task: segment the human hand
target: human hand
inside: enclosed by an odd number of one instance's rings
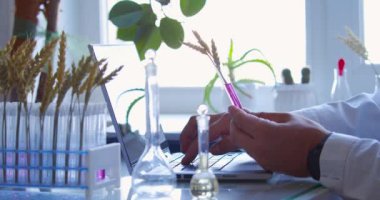
[[[237,108],[233,106],[229,106],[229,111],[231,118],[230,134],[234,144],[241,148],[245,149],[248,154],[252,157],[265,169],[270,171],[279,172],[295,176],[300,176],[304,177],[310,175],[307,166],[307,158],[309,151],[322,141],[327,135],[328,131],[315,122],[298,115],[287,113],[261,113],[253,114]]]
[[[209,141],[211,142],[221,138],[219,142],[215,144],[210,147],[210,152],[213,154],[221,154],[238,149],[233,143],[232,145],[231,139],[229,134],[230,122],[230,115],[227,113],[220,113],[222,114],[210,115],[209,130]],[[189,164],[194,160],[198,153],[197,124],[196,120],[196,116],[192,116],[182,131],[180,137],[181,150],[185,155],[181,162],[185,165]]]

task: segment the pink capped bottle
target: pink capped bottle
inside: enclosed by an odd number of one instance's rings
[[[337,68],[334,69],[334,79],[331,91],[331,101],[340,101],[345,100],[351,97],[351,93],[350,88],[347,81],[347,73],[345,67],[345,62],[343,58],[340,58],[338,62],[338,64]]]

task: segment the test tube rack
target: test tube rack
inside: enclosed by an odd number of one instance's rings
[[[0,187],[13,189],[14,188],[29,188],[52,189],[56,188],[81,189],[86,191],[86,198],[92,196],[93,192],[102,188],[120,188],[120,143],[113,143],[95,147],[81,151],[64,151],[60,150],[52,151],[26,150],[4,149],[0,149],[1,156],[6,159],[11,155],[19,154],[19,158],[23,156],[29,158],[37,155],[41,155],[46,157],[55,155],[60,156],[64,155],[77,156],[84,161],[81,166],[74,167],[64,166],[48,166],[44,165],[40,166],[9,164],[3,162],[0,167],[1,173]],[[30,173],[35,172],[39,174],[42,171],[48,174],[55,170],[57,174],[58,172],[65,173],[70,172],[78,174],[78,179],[75,183],[66,181],[60,182],[48,181],[44,181],[40,178],[37,182],[30,180]],[[23,181],[14,177],[21,177],[26,176]]]

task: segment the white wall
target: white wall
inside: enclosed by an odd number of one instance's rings
[[[14,6],[14,0],[0,0],[0,48],[2,48],[7,42],[10,38],[12,33],[13,26]]]

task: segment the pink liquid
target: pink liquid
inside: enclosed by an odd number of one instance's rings
[[[238,97],[236,93],[232,84],[230,83],[226,83],[225,86],[225,88],[229,96],[229,98],[232,104],[240,108],[242,108],[242,106]]]
[[[104,180],[106,176],[106,173],[105,169],[100,169],[99,171],[98,169],[96,176],[96,180],[99,181]]]

